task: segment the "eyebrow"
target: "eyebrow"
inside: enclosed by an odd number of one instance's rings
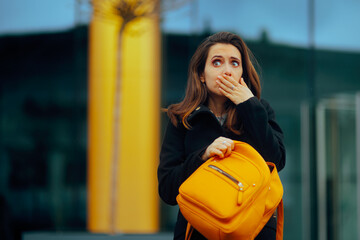
[[[215,58],[224,58],[224,57],[220,55],[216,55],[212,57],[211,60]],[[240,61],[240,59],[236,57],[231,56],[230,58],[233,59]]]

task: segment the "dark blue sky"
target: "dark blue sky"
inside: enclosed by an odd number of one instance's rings
[[[308,28],[309,24],[308,9],[309,0],[193,0],[179,9],[165,12],[162,27],[163,31],[187,33],[202,31],[206,27],[210,27],[214,31],[233,31],[248,39],[257,39],[262,32],[266,30],[271,41],[299,46],[309,46]],[[84,5],[77,5],[75,0],[0,0],[0,34],[19,34],[36,32],[55,31],[72,27],[77,23],[88,21],[90,10]],[[360,0],[315,0],[315,41],[316,47],[321,48],[355,51],[360,51]]]
[[[188,32],[201,31],[206,25],[210,25],[213,31],[220,31],[225,30],[234,31],[240,34],[246,38],[259,38],[260,34],[265,30],[272,41],[292,45],[309,46],[309,0],[224,0],[220,1],[212,0],[198,0],[190,3],[180,9],[166,13],[162,28],[166,31],[177,32]],[[315,0],[315,43],[318,48],[324,48],[360,51],[360,1],[354,0]]]

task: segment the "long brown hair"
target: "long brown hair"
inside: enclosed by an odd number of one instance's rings
[[[253,65],[252,60],[255,64],[256,61],[253,55],[244,42],[238,35],[228,32],[220,32],[206,38],[198,47],[191,59],[188,72],[188,79],[186,91],[184,99],[179,103],[170,105],[167,110],[168,116],[176,127],[180,119],[186,128],[190,129],[191,127],[187,120],[188,116],[194,111],[197,106],[207,103],[208,95],[208,91],[205,84],[201,82],[200,77],[204,73],[205,65],[208,55],[209,49],[214,45],[218,43],[230,44],[234,46],[239,50],[242,59],[243,75],[242,75],[247,85],[254,95],[255,96],[260,99],[261,89],[259,77]],[[239,126],[235,112],[235,106],[232,102],[228,101],[230,103],[226,107],[228,115],[225,125],[230,131],[240,134],[241,130],[241,126]]]

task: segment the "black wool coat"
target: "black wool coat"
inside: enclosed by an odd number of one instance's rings
[[[243,125],[243,134],[237,135],[225,129],[219,122],[211,111],[207,107],[202,105],[198,107],[189,115],[188,119],[191,129],[186,129],[180,121],[177,127],[169,121],[164,137],[160,154],[160,162],[158,168],[159,194],[162,200],[168,204],[173,205],[177,205],[176,198],[180,186],[204,161],[200,158],[208,146],[217,138],[221,136],[240,141],[246,142],[255,148],[262,156],[266,161],[273,162],[279,171],[285,166],[285,148],[283,144],[283,133],[279,126],[275,121],[275,115],[273,110],[265,100],[253,97],[236,106],[236,112]],[[174,234],[174,239],[184,239],[186,230],[187,222],[180,212],[179,212]]]

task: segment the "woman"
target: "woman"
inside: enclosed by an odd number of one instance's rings
[[[214,156],[222,158],[228,156],[234,148],[234,140],[246,142],[253,146],[262,156],[265,160],[275,163],[279,172],[285,166],[285,151],[282,132],[275,120],[274,112],[268,103],[260,98],[260,81],[255,69],[250,60],[251,53],[241,38],[234,34],[226,32],[220,32],[207,38],[198,48],[192,58],[190,63],[187,89],[184,99],[179,103],[169,106],[167,113],[170,119],[165,134],[160,155],[160,163],[158,169],[159,191],[160,197],[167,203],[171,205],[177,205],[176,198],[180,185],[205,161]],[[259,234],[256,239],[275,239],[276,231],[276,217],[271,217],[269,221]],[[179,211],[173,239],[184,239],[187,222]],[[205,239],[201,234],[195,231],[191,239]]]

